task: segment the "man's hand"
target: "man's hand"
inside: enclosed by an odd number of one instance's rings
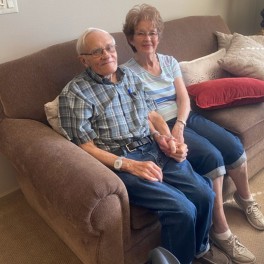
[[[153,162],[151,161],[138,161],[130,159],[124,157],[123,159],[122,170],[130,173],[138,177],[151,181],[158,181],[162,182],[163,178],[163,174],[161,168]],[[103,163],[104,164],[112,169],[113,169],[113,166],[114,162],[117,158],[117,156],[104,150],[100,149],[91,141],[84,144],[80,145],[80,147]]]
[[[163,178],[163,174],[161,168],[153,162],[151,161],[138,161],[124,158],[124,164],[125,162],[124,170],[134,175],[149,181],[157,181],[162,182]]]

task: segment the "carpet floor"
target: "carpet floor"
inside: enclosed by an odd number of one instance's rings
[[[80,260],[72,252],[47,225],[37,213],[29,206],[20,190],[18,190],[0,199],[0,264],[81,264]],[[249,225],[244,215],[232,198],[226,202],[224,206],[228,221],[232,232],[239,237],[240,241],[252,251],[257,258],[256,264],[264,264],[264,232],[258,231]],[[250,184],[252,193],[259,204],[264,208],[264,171],[261,171],[261,177],[256,177],[252,179]]]

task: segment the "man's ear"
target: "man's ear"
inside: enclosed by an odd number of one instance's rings
[[[89,65],[89,64],[86,59],[83,55],[79,55],[78,57],[81,63],[87,68]]]

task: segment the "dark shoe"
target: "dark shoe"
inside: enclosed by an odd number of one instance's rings
[[[226,255],[216,247],[213,245],[212,244],[209,250],[206,254],[201,257],[197,259],[199,263],[204,264],[230,264],[232,263],[229,257]]]
[[[149,262],[148,260],[147,264],[180,264],[180,263],[176,257],[170,252],[164,248],[162,247],[158,247],[154,249],[149,253]]]

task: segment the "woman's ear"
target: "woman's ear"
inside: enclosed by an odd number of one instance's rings
[[[134,42],[133,37],[131,37],[127,38],[127,39],[130,45],[132,45],[134,48]]]

